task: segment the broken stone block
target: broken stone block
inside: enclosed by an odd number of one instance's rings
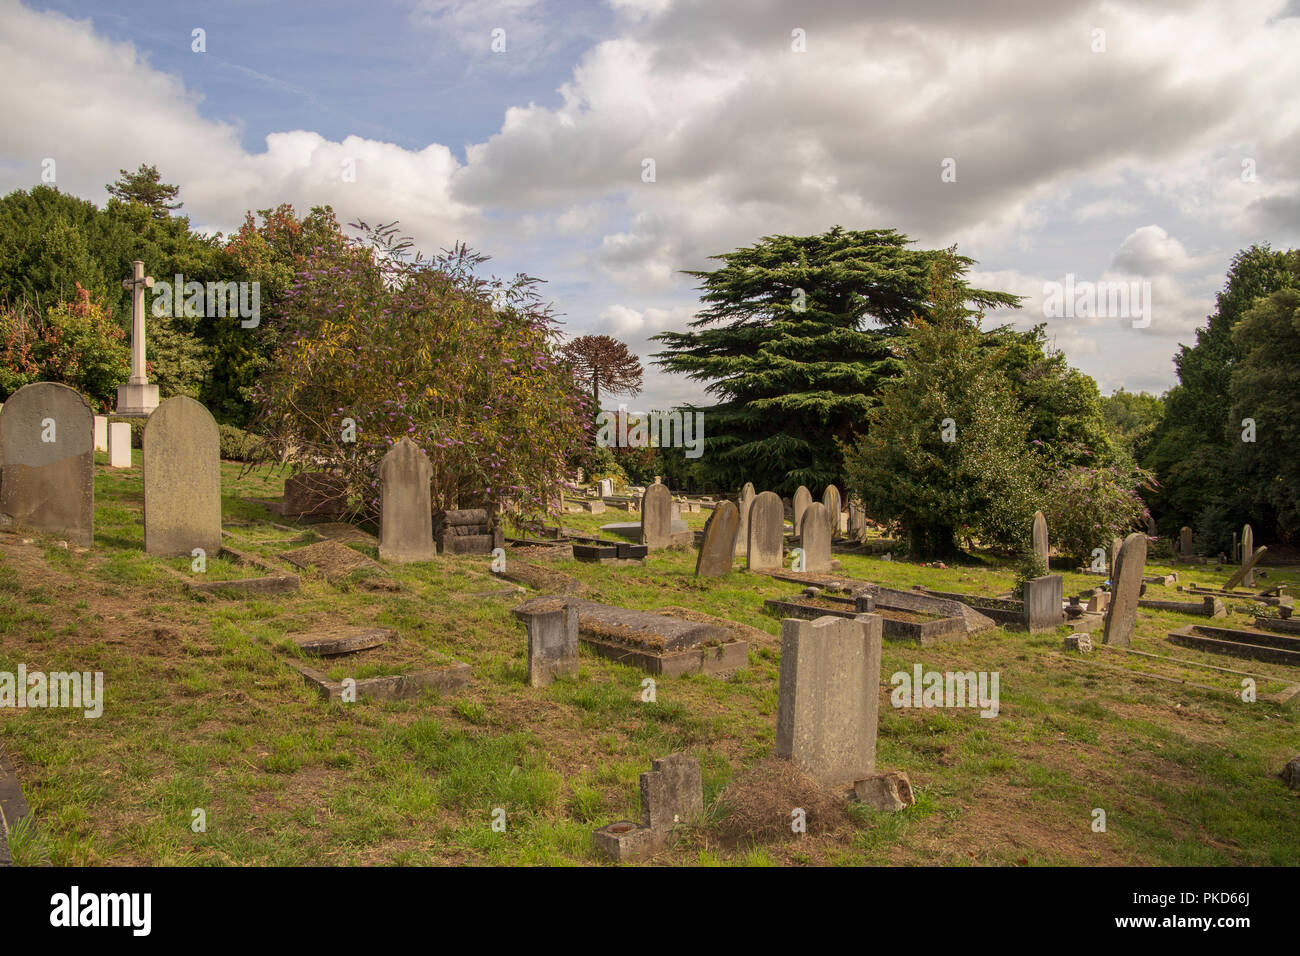
[[[559,676],[578,676],[578,608],[566,604],[561,598],[552,601],[531,602],[532,606],[515,609],[514,615],[526,625],[528,639],[528,669],[530,687],[548,686]]]
[[[1280,775],[1284,782],[1292,789],[1300,790],[1300,755],[1297,755],[1288,762],[1283,769]]]
[[[1065,650],[1085,652],[1091,652],[1093,649],[1090,633],[1074,633],[1076,634],[1067,635],[1064,640],[1064,646]]]
[[[884,812],[896,812],[916,803],[908,776],[902,771],[874,774],[854,782],[854,795],[858,801],[876,810]]]
[[[654,760],[652,770],[640,776],[642,822],[618,821],[593,831],[593,840],[596,851],[614,862],[629,862],[646,858],[666,845],[674,826],[692,821],[703,813],[702,777],[699,761],[679,753]]]

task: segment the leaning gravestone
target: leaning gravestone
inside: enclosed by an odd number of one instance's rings
[[[804,512],[812,502],[812,496],[808,489],[802,485],[797,488],[793,498],[792,505],[793,528],[795,535],[799,535]]]
[[[831,513],[822,502],[814,502],[804,511],[802,523],[799,529],[800,546],[803,550],[804,562],[804,570],[809,573],[825,573],[831,571],[831,544],[832,534]]]
[[[1266,545],[1252,551],[1250,558],[1231,576],[1224,586],[1224,591],[1231,591],[1238,585],[1243,583],[1247,576],[1251,575],[1256,564],[1268,550]]]
[[[736,553],[737,557],[747,555],[748,547],[749,512],[755,497],[755,490],[752,482],[746,482],[739,495],[738,504],[739,523],[737,535]]]
[[[837,487],[832,484],[827,486],[822,497],[822,501],[829,513],[833,538],[839,536],[840,530],[840,518],[842,511],[842,500],[841,495]]]
[[[202,404],[186,396],[174,396],[161,403],[149,416],[144,432],[143,447],[144,540],[146,553],[168,556],[191,555],[194,549],[201,548],[212,557],[221,549],[220,451],[219,429],[213,417]]]
[[[736,505],[729,501],[723,501],[714,510],[706,524],[695,571],[696,576],[722,576],[731,573],[739,524],[739,514]]]
[[[672,532],[672,515],[673,503],[668,486],[657,483],[650,486],[643,495],[641,511],[642,521],[641,543],[647,546],[650,551],[667,548],[671,544]]]
[[[88,405],[76,391],[62,384],[43,382],[25,385],[6,400],[0,419],[0,526],[15,525],[65,537],[71,542],[88,548],[93,542],[93,453],[93,416]]]
[[[774,493],[765,491],[756,496],[750,510],[747,557],[747,568],[753,571],[782,568],[784,526],[784,510],[780,497]]]
[[[1250,560],[1254,553],[1253,530],[1250,524],[1246,524],[1243,528],[1241,540],[1241,564],[1243,568],[1254,564]],[[1250,587],[1255,585],[1254,571],[1248,568],[1241,579],[1243,586]]]
[[[1140,533],[1132,533],[1124,540],[1115,568],[1112,573],[1111,600],[1106,616],[1103,643],[1118,646],[1128,646],[1131,641],[1140,596],[1147,549],[1147,537]]]
[[[1045,517],[1041,511],[1036,511],[1033,516],[1032,533],[1032,546],[1034,552],[1045,568],[1049,567],[1049,544],[1048,529]]]
[[[874,773],[879,699],[883,624],[879,614],[858,614],[854,619],[826,616],[810,621],[783,619],[775,755],[792,761],[825,786],[838,786],[866,778]]]
[[[430,487],[432,468],[426,453],[408,438],[403,438],[386,453],[379,467],[381,494],[380,532],[378,549],[380,559],[402,563],[433,560],[436,553],[433,537]]]

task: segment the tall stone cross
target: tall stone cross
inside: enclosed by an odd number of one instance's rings
[[[148,384],[146,372],[145,339],[145,289],[153,286],[154,278],[144,274],[144,263],[140,260],[133,260],[133,275],[122,282],[123,288],[133,292],[132,307],[132,332],[131,375],[127,384],[118,387],[117,415],[124,417],[147,417],[159,404],[158,386]]]

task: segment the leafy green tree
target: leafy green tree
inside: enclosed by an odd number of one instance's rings
[[[1102,410],[1113,444],[1128,461],[1136,462],[1144,458],[1157,428],[1162,420],[1164,413],[1164,403],[1161,397],[1142,392],[1134,393],[1125,391],[1121,386],[1112,395],[1102,398]]]
[[[703,482],[715,488],[735,488],[750,480],[757,487],[790,494],[802,483],[812,488],[845,481],[841,443],[859,437],[879,390],[900,372],[900,359],[894,350],[910,316],[930,314],[930,267],[950,252],[909,249],[910,239],[895,230],[848,231],[838,226],[819,236],[769,236],[752,246],[716,256],[724,265],[713,272],[688,272],[701,281],[702,298],[707,306],[686,332],[665,332],[655,337],[665,348],[656,354],[656,365],[703,383],[719,404],[703,408],[709,433],[704,455],[693,467]],[[963,315],[970,316],[966,302],[980,308],[1018,304],[1016,296],[969,288],[961,278],[974,261],[954,255],[954,278]]]
[[[1255,514],[1273,513],[1279,535],[1291,542],[1300,530],[1300,396],[1300,290],[1288,288],[1258,300],[1233,329],[1233,342],[1243,355],[1230,374],[1231,420],[1238,425],[1236,454],[1250,494],[1248,502]],[[1240,424],[1248,418],[1254,422],[1253,436]]]
[[[899,524],[909,536],[911,553],[920,558],[953,558],[958,552],[958,538],[977,538],[984,544],[1012,549],[1022,547],[1028,538],[1043,465],[1029,444],[1029,425],[1005,375],[989,359],[989,352],[978,328],[969,323],[963,303],[967,292],[953,281],[955,268],[947,275],[937,266],[931,320],[917,319],[895,343],[902,373],[882,387],[879,405],[869,410],[866,434],[845,447],[846,490],[859,498],[872,518]]]
[[[180,190],[178,186],[161,182],[160,174],[155,166],[142,163],[134,173],[124,169],[120,169],[121,178],[105,187],[111,197],[125,203],[138,203],[146,207],[154,218],[166,219],[184,204],[176,200]]]

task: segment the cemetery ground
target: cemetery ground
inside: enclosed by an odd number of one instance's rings
[[[1257,704],[1239,701],[1240,675],[1099,647],[1089,656],[1062,651],[1064,628],[1035,635],[999,627],[957,643],[922,646],[884,641],[877,766],[908,772],[917,804],[893,815],[839,804],[796,786],[774,753],[781,622],[763,611],[764,599],[792,595],[800,586],[738,569],[726,578],[694,578],[694,549],[653,552],[643,566],[587,564],[510,550],[509,558],[549,566],[582,581],[588,598],[633,608],[685,607],[750,626],[749,665],[731,676],[658,677],[655,702],[642,702],[644,672],[582,651],[579,676],[538,689],[528,686],[525,634],[510,610],[525,596],[489,573],[490,557],[465,555],[359,571],[335,581],[303,570],[300,590],[245,597],[189,591],[189,561],[146,556],[143,551],[139,450],[132,469],[112,470],[96,455],[95,547],[86,551],[36,536],[0,532],[0,670],[103,671],[104,711],[97,720],[69,710],[0,710],[0,740],[17,770],[33,814],[9,838],[16,863],[65,865],[596,864],[592,829],[639,815],[638,779],[654,758],[681,751],[701,759],[706,813],[653,859],[663,864],[1208,865],[1292,864],[1300,836],[1296,797],[1275,775],[1295,751],[1300,712],[1261,699],[1298,679],[1286,666],[1227,659],[1167,642],[1167,633],[1199,618],[1141,609],[1131,650],[1264,675]],[[474,668],[468,687],[399,701],[326,702],[284,663],[299,654],[288,634],[339,623],[395,628],[397,648],[368,672],[342,663],[334,677],[403,672],[436,653]],[[277,554],[319,539],[308,525],[281,518],[248,499],[278,499],[283,477],[222,463],[223,517],[229,544],[293,573]],[[994,719],[968,709],[897,709],[889,705],[889,675],[923,669],[1000,673],[1000,710]],[[990,562],[946,569],[840,553],[844,578],[995,596],[1015,584],[1011,567]],[[1152,558],[1147,574],[1178,570],[1182,581],[1220,587],[1233,568],[1169,566]],[[1227,627],[1249,626],[1256,610],[1246,597],[1228,599]],[[248,568],[210,555],[206,578],[248,576]],[[615,516],[566,514],[563,524],[592,532]],[[1300,585],[1300,569],[1268,567],[1266,583]],[[1064,572],[1066,595],[1097,585],[1100,577]],[[807,808],[809,832],[796,836],[787,825],[794,807]],[[1175,588],[1149,584],[1146,598],[1181,599]],[[1093,832],[1094,807],[1106,811],[1106,832]],[[495,808],[506,810],[504,833],[490,826]],[[197,808],[206,814],[206,833],[190,827]],[[350,545],[374,559],[374,542]],[[708,512],[682,515],[696,529]]]

